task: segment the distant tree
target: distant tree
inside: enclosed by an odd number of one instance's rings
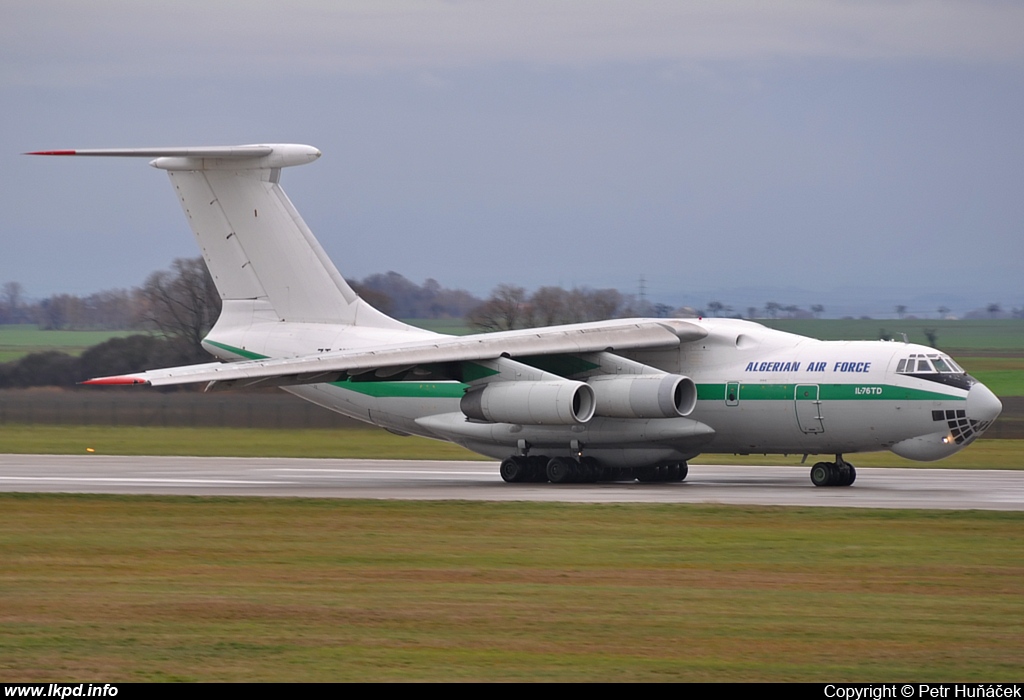
[[[80,315],[81,300],[77,297],[67,294],[58,294],[50,297],[40,302],[36,308],[37,325],[44,330],[56,330],[67,329],[73,326]]]
[[[672,312],[672,306],[662,303],[654,303],[651,309],[654,318],[668,318]]]
[[[990,318],[996,318],[1001,312],[1001,308],[1000,304],[996,303],[990,303],[986,308],[986,312],[989,314]]]
[[[709,315],[717,317],[725,308],[721,302],[717,301],[712,301],[707,303],[707,308]]]
[[[15,281],[5,282],[0,293],[0,322],[7,323],[18,323],[22,321],[21,311],[23,295],[24,291],[21,283]]]
[[[530,303],[532,310],[532,319],[535,324],[542,326],[554,325],[568,322],[568,292],[561,287],[553,286],[545,286],[536,290],[530,298]]]
[[[945,318],[950,312],[949,307],[942,305],[937,310],[940,318]]]
[[[825,311],[825,307],[820,304],[813,304],[810,308],[816,319],[821,316],[820,315]]]
[[[765,311],[769,318],[773,319],[777,318],[782,305],[777,302],[770,301],[765,304]]]
[[[469,324],[473,327],[481,330],[490,331],[510,330],[527,326],[529,321],[525,289],[517,286],[502,284],[494,290],[489,298],[470,313],[467,318]]]
[[[896,305],[895,310],[899,319],[903,319],[906,313],[907,309],[906,305]]]
[[[189,349],[195,359],[206,357],[201,347],[201,342],[216,321],[221,309],[221,300],[204,261],[200,258],[174,260],[170,270],[157,271],[150,275],[141,289],[140,293],[145,302],[142,312],[143,319],[167,337],[179,340]]]

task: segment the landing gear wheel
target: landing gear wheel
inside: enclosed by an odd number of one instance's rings
[[[677,478],[674,480],[681,482],[685,480],[688,474],[688,466],[686,462],[681,462],[677,465],[679,470]]]
[[[555,484],[564,483],[571,483],[574,479],[576,471],[576,465],[573,459],[560,457],[555,457],[550,459],[547,465],[546,470],[548,480]]]
[[[598,481],[602,474],[602,469],[595,458],[591,457],[582,457],[579,461],[579,481],[583,483],[594,483]]]
[[[529,475],[527,481],[534,483],[546,483],[548,479],[546,471],[547,465],[549,458],[542,456],[528,457]]]
[[[520,483],[528,480],[530,470],[526,458],[518,457],[509,457],[502,461],[499,469],[501,477],[505,482],[512,483]]]
[[[814,465],[810,472],[810,478],[813,484],[817,487],[822,487],[832,485],[834,471],[832,464],[824,462],[819,462]]]
[[[650,483],[660,481],[658,467],[642,467],[633,470],[636,480],[642,483]]]
[[[848,463],[847,465],[849,469],[849,476],[847,481],[844,485],[848,486],[852,485],[856,479],[856,470],[854,465]]]

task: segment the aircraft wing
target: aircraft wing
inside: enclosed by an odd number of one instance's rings
[[[677,319],[629,319],[463,336],[438,336],[416,342],[381,346],[366,350],[341,351],[294,357],[227,362],[216,362],[92,379],[82,383],[98,385],[121,385],[144,384],[155,386],[208,382],[288,384],[338,381],[349,377],[375,372],[381,377],[389,377],[420,365],[532,356],[675,347],[684,342],[692,342],[707,336],[707,330],[697,324]]]

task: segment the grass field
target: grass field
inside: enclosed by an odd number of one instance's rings
[[[414,437],[401,437],[376,428],[298,430],[282,429],[102,426],[7,425],[0,426],[0,453],[23,454],[85,454],[91,447],[93,454],[270,457],[358,458],[474,460],[487,459],[454,444]],[[981,440],[947,459],[930,463],[914,462],[886,452],[847,455],[855,465],[864,467],[958,468],[967,469],[1024,469],[1024,440]],[[693,464],[743,464],[798,465],[802,455],[777,456],[700,455]]]
[[[5,559],[0,574],[0,676],[6,681],[393,681],[397,680],[702,681],[1019,681],[1024,642],[1020,622],[1024,617],[1024,514],[981,512],[920,512],[694,506],[436,503],[261,499],[0,495],[0,540]]]
[[[139,331],[99,331],[39,330],[35,325],[27,324],[18,325],[0,325],[0,362],[10,362],[30,353],[51,350],[57,350],[73,355],[78,355],[86,349],[114,337],[126,337]]]

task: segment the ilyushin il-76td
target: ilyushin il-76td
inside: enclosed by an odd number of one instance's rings
[[[271,144],[245,146],[47,151],[39,155],[151,157],[150,165],[167,172],[224,303],[221,316],[201,344],[220,361],[88,380],[97,385],[204,383],[210,388],[273,385],[323,407],[395,432],[451,441],[501,461],[500,476],[507,482],[587,482],[599,480],[683,481],[688,461],[703,453],[829,455],[811,467],[810,478],[815,486],[850,486],[857,473],[844,454],[887,450],[912,460],[938,460],[965,448],[989,427],[1003,408],[995,395],[944,354],[926,346],[886,341],[819,341],[736,319],[634,318],[462,336],[443,335],[416,328],[384,315],[356,294],[329,259],[280,186],[282,168],[312,163],[322,152],[307,145]]]

